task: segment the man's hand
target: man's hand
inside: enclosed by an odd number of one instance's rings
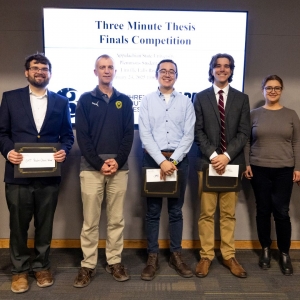
[[[225,168],[221,170],[216,170],[217,174],[222,175],[225,173]]]
[[[219,155],[212,159],[211,162],[213,167],[217,172],[219,174],[222,175],[225,171],[225,168],[226,166],[229,162],[229,160],[227,156],[223,154],[219,154]],[[222,173],[220,174],[219,171],[221,172],[222,170]]]
[[[251,166],[247,166],[246,168],[246,172],[245,170],[244,174],[247,179],[252,179],[253,175],[252,171]]]
[[[118,169],[118,164],[115,159],[111,158],[113,159],[108,159],[105,161],[105,165],[106,163],[109,167],[111,171],[111,174],[116,173],[116,172]]]
[[[54,152],[54,157],[55,161],[59,162],[63,162],[64,161],[66,157],[66,153],[65,150],[61,150],[57,151],[55,154]]]
[[[8,159],[12,164],[16,164],[16,165],[21,163],[23,159],[23,158],[22,154],[19,153],[14,150],[11,150],[8,155]]]
[[[160,165],[161,170],[160,173],[160,179],[166,180],[166,176],[172,175],[175,170],[177,170],[177,167],[171,162],[167,160],[164,160]]]
[[[101,173],[104,175],[111,175],[111,170],[109,166],[105,163],[104,163],[100,170],[100,174]]]
[[[115,159],[111,158],[113,159],[109,159],[105,160],[105,161],[100,171],[103,175],[111,175],[115,173],[118,169],[118,164]]]

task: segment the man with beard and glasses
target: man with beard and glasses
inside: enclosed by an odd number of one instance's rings
[[[4,180],[7,204],[10,214],[10,255],[13,266],[11,290],[15,293],[25,292],[29,289],[28,280],[29,271],[33,271],[39,287],[47,287],[53,285],[53,277],[50,271],[49,255],[54,215],[58,198],[60,177],[52,177],[14,178],[14,165],[19,165],[23,159],[23,155],[15,151],[15,143],[60,143],[60,150],[54,153],[54,161],[63,162],[70,150],[74,141],[69,109],[68,99],[48,90],[47,86],[51,77],[51,62],[42,54],[38,53],[28,57],[25,63],[25,75],[29,83],[27,87],[3,93],[0,111],[0,150],[6,161]],[[35,256],[30,262],[30,253],[27,246],[28,230],[32,217],[34,217],[35,235],[35,241],[34,246]]]

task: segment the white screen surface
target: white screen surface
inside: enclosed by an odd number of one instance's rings
[[[71,111],[72,123],[75,123],[75,112],[76,104],[81,94],[94,89],[98,82],[93,72],[96,58],[103,54],[109,54],[114,60],[117,72],[113,84],[117,90],[132,98],[136,125],[138,121],[139,104],[143,96],[156,90],[158,85],[155,75],[156,65],[163,59],[172,59],[178,65],[178,78],[175,84],[175,89],[191,98],[196,93],[210,86],[208,79],[209,62],[212,56],[218,53],[227,53],[233,56],[235,63],[235,67],[233,79],[231,86],[239,90],[243,89],[247,12],[172,11],[142,10],[75,9],[44,8],[44,41],[45,53],[52,64],[52,76],[49,86],[50,90],[61,93],[69,98]]]

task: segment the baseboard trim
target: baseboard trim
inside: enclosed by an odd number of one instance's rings
[[[54,239],[51,244],[51,248],[80,248],[80,239],[59,239],[61,240]],[[247,240],[236,240],[235,243],[236,249],[260,249],[261,247],[259,241],[255,240],[251,241]],[[147,240],[124,240],[124,248],[147,248]],[[182,240],[182,248],[187,249],[200,249],[200,244],[199,240]],[[159,240],[159,247],[162,249],[169,248],[169,240]],[[9,239],[0,239],[0,248],[9,248]],[[300,249],[300,241],[291,241],[291,249]],[[98,245],[99,248],[105,248],[105,240],[99,240]],[[28,243],[28,247],[33,249],[34,244],[34,240],[29,238]],[[215,248],[219,248],[220,244],[220,241],[215,241]],[[277,248],[277,243],[273,241],[271,248]]]

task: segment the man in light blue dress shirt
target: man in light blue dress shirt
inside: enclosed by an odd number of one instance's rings
[[[169,266],[175,269],[180,276],[185,277],[190,277],[194,275],[191,270],[183,261],[181,255],[181,246],[183,225],[182,210],[189,166],[187,155],[192,145],[194,138],[195,113],[191,100],[174,90],[174,85],[178,76],[178,71],[176,63],[169,59],[165,59],[158,64],[156,70],[156,78],[159,84],[158,90],[144,97],[141,102],[139,118],[139,131],[144,150],[143,166],[148,167],[161,168],[161,178],[171,175],[175,170],[180,169],[182,173],[182,178],[180,194],[180,198],[168,198],[169,227],[170,235],[170,248],[171,254]],[[151,280],[155,277],[155,273],[158,268],[158,257],[159,247],[158,243],[159,225],[162,203],[162,198],[147,198],[146,229],[148,248],[148,258],[146,266],[142,272],[141,277],[144,280]]]

